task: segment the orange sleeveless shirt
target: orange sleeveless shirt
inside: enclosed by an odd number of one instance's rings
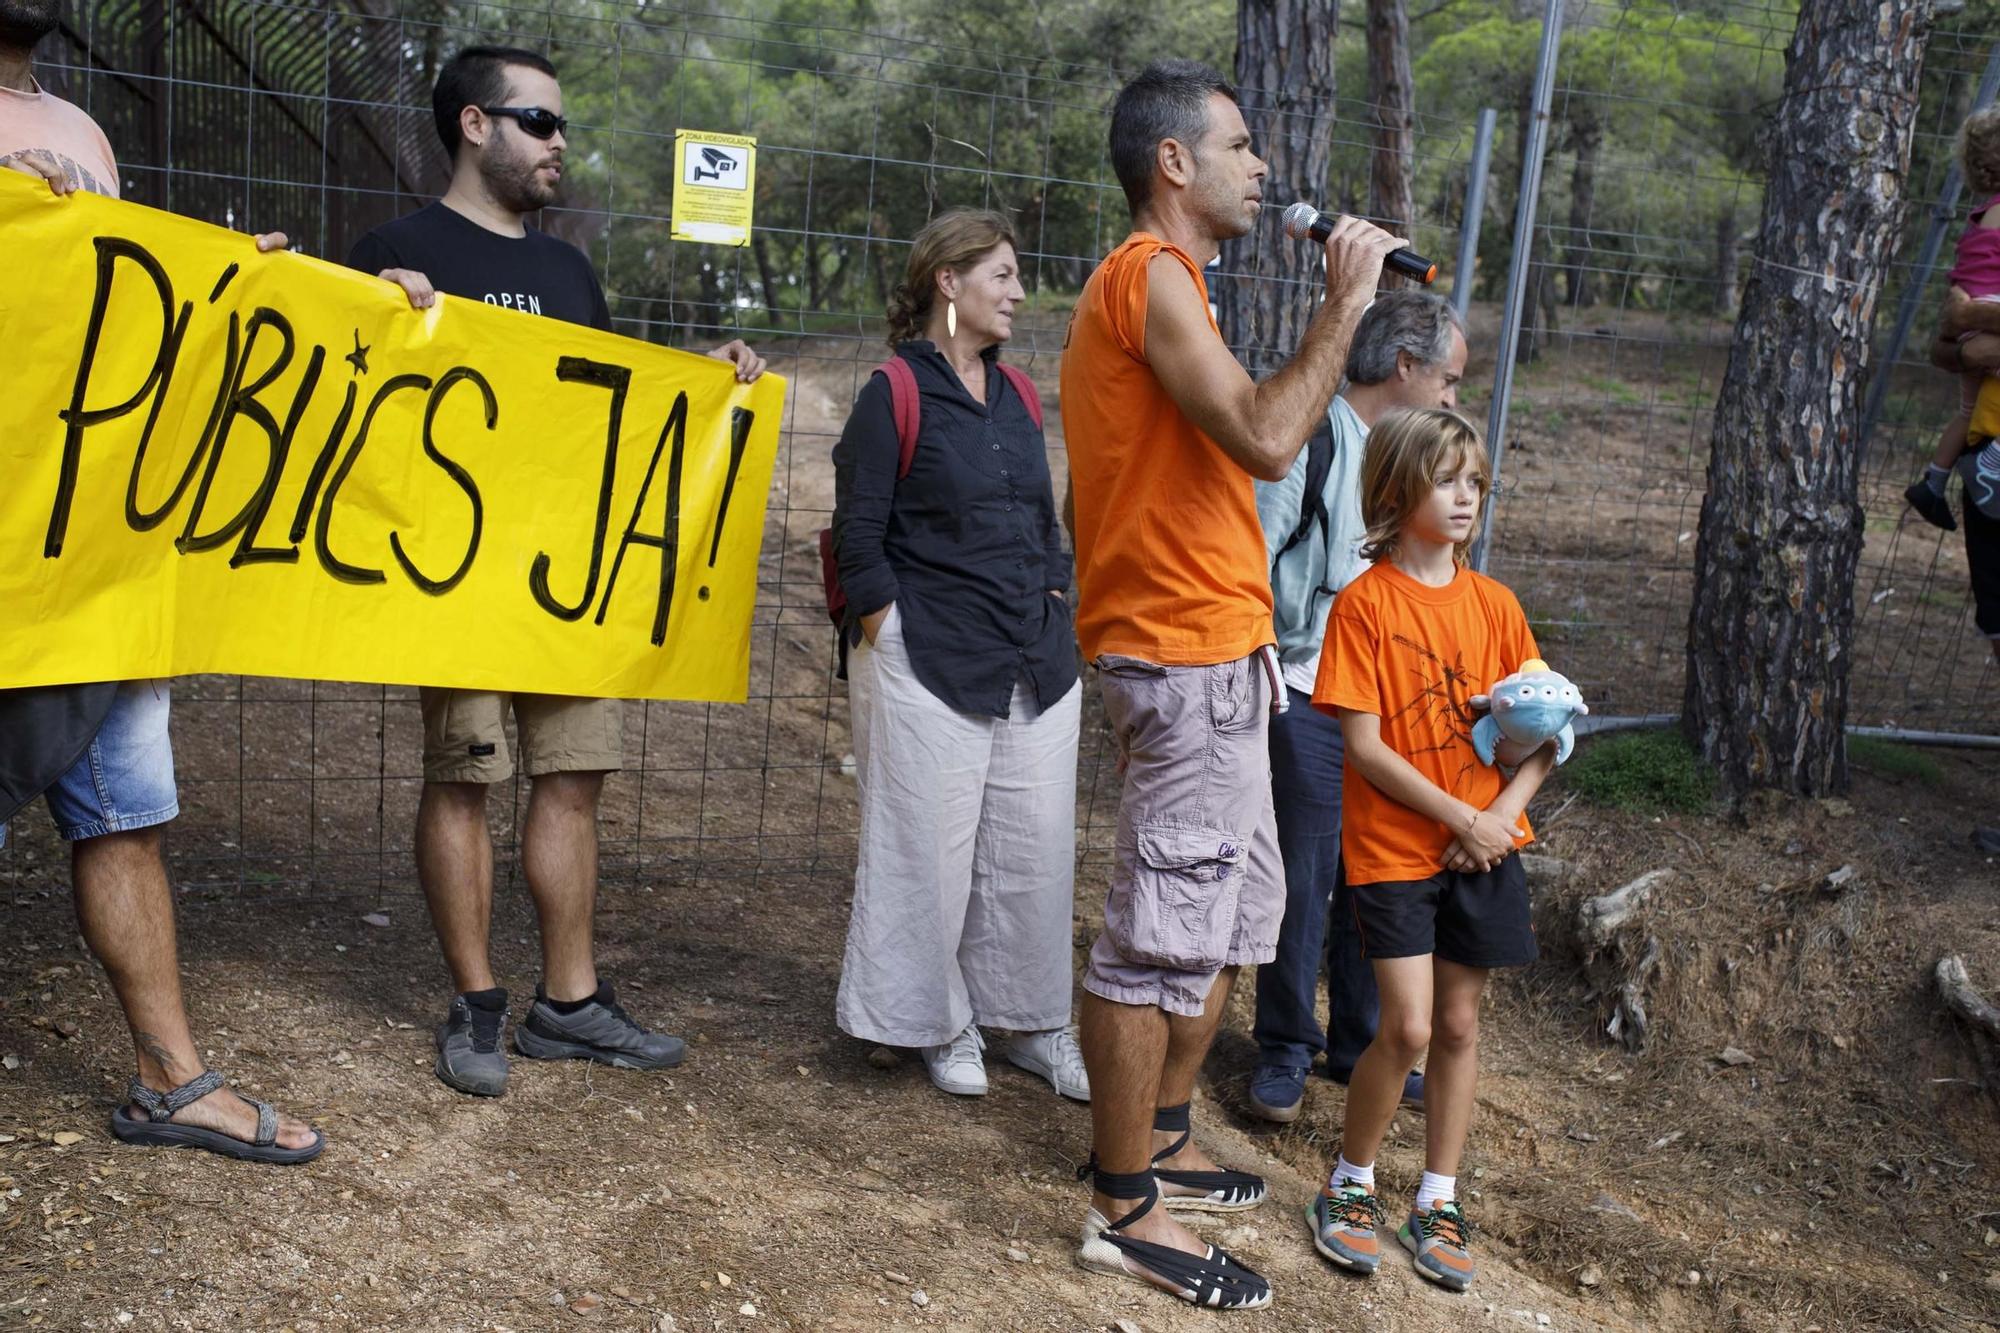
[[[1060,367],[1060,400],[1074,501],[1079,644],[1088,659],[1114,653],[1168,665],[1209,665],[1238,660],[1275,640],[1266,552],[1251,476],[1183,415],[1144,359],[1149,262],[1161,253],[1183,264],[1206,303],[1203,273],[1188,254],[1156,236],[1135,232],[1096,268],[1073,310]]]

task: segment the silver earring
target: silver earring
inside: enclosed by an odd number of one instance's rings
[[[947,307],[947,331],[948,337],[955,337],[957,324],[955,300],[948,300]]]

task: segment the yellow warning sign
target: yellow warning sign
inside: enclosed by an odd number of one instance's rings
[[[741,247],[750,244],[755,182],[755,137],[682,129],[677,129],[675,140],[676,187],[672,198],[671,239]]]

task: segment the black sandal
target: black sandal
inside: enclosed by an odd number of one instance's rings
[[[1264,1178],[1252,1173],[1226,1169],[1206,1170],[1179,1170],[1160,1168],[1157,1163],[1182,1151],[1191,1138],[1190,1102],[1173,1107],[1157,1108],[1153,1126],[1156,1131],[1179,1132],[1180,1136],[1171,1144],[1153,1155],[1154,1173],[1160,1182],[1204,1191],[1195,1195],[1165,1195],[1161,1201],[1170,1210],[1229,1212],[1248,1210],[1261,1205],[1268,1193]]]
[[[143,1117],[129,1115],[126,1104],[115,1109],[109,1122],[112,1133],[121,1141],[139,1146],[197,1148],[242,1160],[281,1165],[293,1165],[310,1161],[322,1152],[326,1143],[324,1134],[315,1128],[313,1143],[294,1150],[276,1145],[277,1112],[270,1104],[233,1093],[258,1110],[256,1138],[249,1142],[205,1127],[173,1123],[172,1116],[223,1086],[223,1075],[211,1070],[162,1095],[134,1078],[128,1090],[128,1101],[146,1112]]]
[[[1146,1283],[1199,1307],[1222,1310],[1260,1309],[1272,1302],[1270,1282],[1212,1244],[1202,1256],[1118,1234],[1120,1230],[1143,1217],[1162,1200],[1152,1171],[1119,1175],[1098,1169],[1095,1154],[1078,1172],[1079,1180],[1095,1176],[1095,1189],[1112,1198],[1142,1198],[1138,1207],[1092,1234],[1088,1223],[1077,1261],[1081,1268]],[[1134,1262],[1146,1271],[1134,1271]]]

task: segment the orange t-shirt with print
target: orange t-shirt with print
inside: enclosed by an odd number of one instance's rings
[[[1498,769],[1477,759],[1470,736],[1477,718],[1469,701],[1539,654],[1525,615],[1513,593],[1502,584],[1470,569],[1460,569],[1450,584],[1431,588],[1383,559],[1341,589],[1330,614],[1312,699],[1324,711],[1348,710],[1379,715],[1383,741],[1437,787],[1484,810],[1501,794],[1505,780]],[[1347,882],[1354,884],[1423,880],[1439,873],[1455,831],[1380,792],[1357,772],[1350,758],[1343,771],[1341,848]],[[1517,848],[1533,839],[1525,814],[1516,828]]]
[[[1074,308],[1061,362],[1060,399],[1074,503],[1079,642],[1087,659],[1115,653],[1166,665],[1212,665],[1241,659],[1275,640],[1264,540],[1251,477],[1182,413],[1145,359],[1149,263],[1165,254],[1183,264],[1206,304],[1207,294],[1201,270],[1185,252],[1156,236],[1138,231],[1112,252],[1094,271]]]

